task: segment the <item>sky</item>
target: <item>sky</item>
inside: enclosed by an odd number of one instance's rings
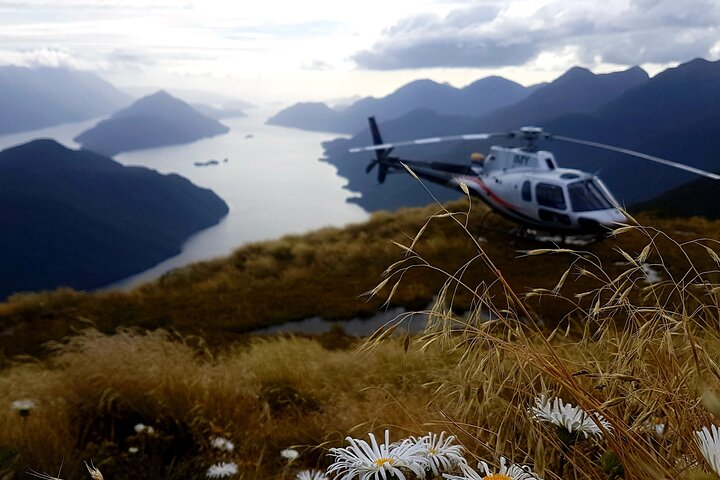
[[[96,72],[117,86],[138,92],[164,88],[212,92],[262,105],[278,105],[301,101],[340,102],[356,96],[384,96],[411,80],[426,78],[460,87],[490,75],[499,75],[526,85],[554,79],[572,66],[583,66],[597,73],[621,70],[638,64],[652,74],[694,58],[720,59],[720,0],[364,0],[354,2],[331,0],[0,0],[0,65],[65,66]]]

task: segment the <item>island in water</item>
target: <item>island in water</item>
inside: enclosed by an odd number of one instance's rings
[[[189,143],[204,138],[226,133],[230,129],[218,121],[201,114],[188,104],[162,90],[140,99],[127,108],[119,111],[108,119],[102,121],[92,128],[81,133],[74,139],[85,149],[111,156],[121,152],[163,146]]]

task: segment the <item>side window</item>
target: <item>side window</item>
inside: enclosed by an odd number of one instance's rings
[[[522,185],[521,193],[522,199],[523,200],[527,202],[531,202],[532,200],[531,187],[531,182],[529,181],[525,181]]]
[[[566,210],[566,203],[562,188],[560,186],[544,183],[537,183],[535,193],[538,204],[544,206],[560,210]]]

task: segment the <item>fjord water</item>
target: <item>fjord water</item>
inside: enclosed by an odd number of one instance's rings
[[[309,132],[263,124],[269,112],[252,109],[247,117],[221,120],[231,129],[229,133],[187,144],[120,153],[113,158],[125,165],[140,165],[165,173],[175,173],[187,178],[197,185],[214,191],[230,206],[230,212],[218,225],[199,232],[185,242],[181,253],[145,271],[114,283],[110,288],[128,288],[153,279],[172,269],[194,262],[226,255],[245,243],[281,237],[287,234],[301,233],[326,226],[340,226],[365,220],[368,214],[358,206],[345,202],[352,194],[342,188],[346,181],[336,174],[334,167],[318,160],[322,155],[321,143],[338,135]],[[98,122],[94,120],[15,134],[0,136],[0,150],[38,138],[53,138],[69,148],[79,148],[72,138]],[[217,159],[218,165],[195,166],[194,162],[205,162]]]

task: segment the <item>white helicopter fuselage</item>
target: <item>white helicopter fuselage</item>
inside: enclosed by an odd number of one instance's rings
[[[503,215],[524,225],[540,229],[567,233],[601,231],[616,227],[627,220],[619,208],[618,203],[598,177],[583,171],[558,167],[551,152],[541,150],[529,151],[523,148],[493,146],[482,164],[473,165],[472,169],[475,175],[455,175],[451,181],[458,185],[463,182],[474,194],[480,197],[492,208]]]

